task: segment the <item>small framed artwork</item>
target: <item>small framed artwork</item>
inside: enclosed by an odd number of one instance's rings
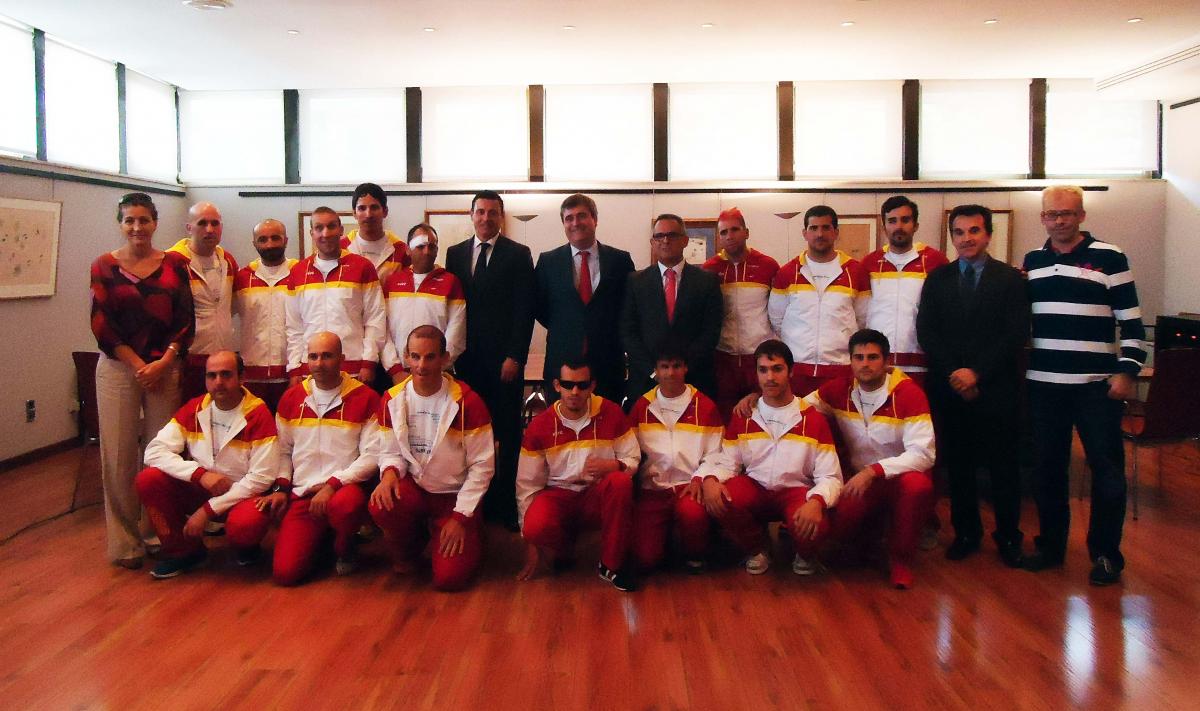
[[[879,248],[879,219],[877,215],[838,215],[838,235],[837,249],[860,261],[869,253]]]
[[[717,220],[713,218],[684,218],[684,224],[685,232],[688,237],[688,242],[684,249],[683,258],[687,263],[699,266],[716,254],[716,236]],[[651,262],[653,262],[653,255],[651,251]]]
[[[1011,264],[1012,258],[1012,238],[1013,210],[992,210],[992,235],[988,250],[989,254],[994,258],[1007,264]],[[957,257],[949,236],[949,225],[948,221],[951,210],[946,210],[943,215],[941,237],[941,249],[951,261]]]
[[[16,199],[0,198],[0,299],[53,296],[56,290],[56,279],[61,210],[61,203]]]
[[[474,228],[469,211],[444,211],[426,210],[424,214],[424,222],[432,226],[438,234],[439,245],[443,253],[446,247],[466,240],[474,235]]]
[[[306,250],[311,238],[312,216],[312,211],[301,211],[299,214],[299,233],[300,239],[297,240],[300,260],[306,257],[307,252]],[[343,227],[344,233],[348,234],[352,230],[357,228],[357,221],[352,212],[342,212],[338,212]]]

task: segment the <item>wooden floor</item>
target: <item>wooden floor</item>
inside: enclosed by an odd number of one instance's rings
[[[365,569],[344,580],[323,575],[296,590],[273,587],[267,568],[237,569],[219,548],[207,568],[168,582],[111,567],[104,561],[102,508],[92,505],[21,533],[0,547],[0,707],[13,709],[402,708],[474,709],[1043,708],[1197,708],[1200,703],[1200,460],[1194,448],[1177,447],[1164,454],[1165,488],[1155,489],[1155,455],[1143,454],[1148,478],[1140,521],[1127,521],[1124,551],[1128,560],[1123,586],[1089,588],[1081,528],[1075,527],[1066,569],[1039,574],[1003,569],[991,550],[957,565],[944,561],[941,550],[921,555],[913,591],[891,591],[875,568],[837,568],[818,578],[799,579],[782,560],[760,578],[731,565],[697,578],[673,572],[651,578],[640,592],[624,595],[597,580],[589,564],[553,578],[517,584],[519,541],[501,530],[490,530],[486,571],[471,592],[453,595],[430,592],[427,577],[394,579],[375,543],[364,548]],[[49,503],[29,482],[52,472],[69,483],[77,466],[94,469],[95,450],[70,452],[0,477],[0,530],[10,536],[15,515]],[[1036,530],[1032,505],[1026,506],[1024,529]],[[1085,520],[1086,502],[1073,501],[1076,522]],[[91,483],[81,493],[96,500]]]

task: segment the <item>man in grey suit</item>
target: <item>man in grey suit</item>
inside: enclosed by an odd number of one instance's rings
[[[530,249],[500,234],[504,217],[503,199],[494,191],[480,191],[471,202],[471,216],[476,235],[447,249],[446,268],[463,283],[467,304],[466,349],[455,362],[456,373],[482,397],[491,415],[494,433],[498,443],[496,472],[483,503],[483,513],[491,519],[500,521],[516,530],[515,477],[521,437],[520,413],[524,380],[523,369],[527,358],[533,324],[533,264]]]
[[[628,402],[632,403],[654,386],[655,353],[660,343],[669,337],[686,345],[689,368],[688,381],[710,397],[716,397],[713,369],[713,352],[719,339],[723,316],[722,297],[718,277],[683,260],[683,252],[688,240],[683,219],[674,214],[664,213],[655,218],[650,242],[655,264],[630,276],[622,312],[621,325],[622,342],[629,358]]]
[[[544,375],[548,397],[558,399],[553,384],[564,361],[581,357],[587,360],[597,384],[595,394],[619,403],[625,392],[625,359],[620,337],[619,324],[627,277],[635,268],[628,252],[596,241],[598,213],[595,201],[584,194],[574,194],[564,200],[559,211],[568,243],[540,255],[535,270],[537,289],[535,313],[537,319],[548,331]]]

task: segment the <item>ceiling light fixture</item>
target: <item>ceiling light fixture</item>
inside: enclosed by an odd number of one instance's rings
[[[992,18],[984,21],[983,24],[988,25],[993,25],[998,23],[998,19]]]
[[[573,25],[563,25],[562,28],[563,30],[568,31],[574,30],[577,28]]]
[[[287,34],[294,36],[300,35],[302,33],[298,30],[292,29],[288,29],[290,30],[287,30]]]
[[[850,27],[855,25],[855,21],[844,21],[840,23],[842,27]]]
[[[1132,24],[1140,23],[1143,22],[1143,18],[1139,17],[1128,18],[1127,23]]]
[[[182,4],[188,7],[200,10],[222,10],[232,8],[232,0],[183,0]]]
[[[701,24],[700,28],[705,29],[710,29],[714,27],[714,23],[708,22]]]
[[[431,33],[436,31],[436,27],[424,27],[423,30],[424,32]]]

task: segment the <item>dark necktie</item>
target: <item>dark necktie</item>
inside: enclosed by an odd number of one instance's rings
[[[977,284],[977,271],[974,265],[968,264],[961,273],[961,288],[964,298],[970,299],[974,296]]]
[[[478,282],[485,276],[487,269],[487,255],[490,245],[486,243],[481,243],[479,254],[477,259],[472,277],[473,282]]]

